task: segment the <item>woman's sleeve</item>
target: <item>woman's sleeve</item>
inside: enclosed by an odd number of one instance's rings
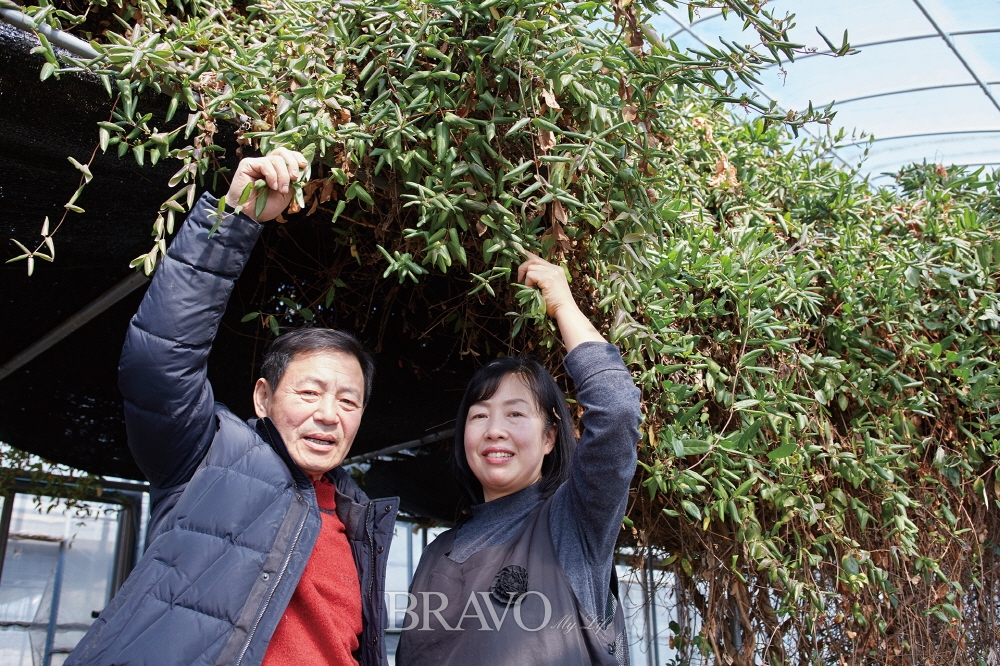
[[[564,366],[577,387],[577,401],[585,409],[582,419],[582,433],[572,462],[570,477],[557,491],[551,507],[550,520],[553,541],[560,561],[581,604],[596,617],[603,617],[608,591],[615,544],[627,504],[629,486],[636,467],[636,446],[640,436],[640,394],[623,362],[618,348],[608,343],[586,342],[573,349],[566,357]]]

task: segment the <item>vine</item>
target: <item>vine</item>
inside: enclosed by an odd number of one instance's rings
[[[283,219],[323,231],[323,244],[297,249],[306,260],[266,259],[283,274],[280,286],[259,295],[246,321],[278,333],[285,326],[353,320],[362,329],[397,302],[413,336],[450,335],[460,355],[476,357],[511,347],[535,350],[558,372],[552,327],[534,290],[507,287],[511,267],[527,248],[564,264],[583,309],[622,350],[643,395],[643,439],[622,546],[655,555],[655,566],[675,574],[683,611],[671,629],[683,663],[987,663],[997,642],[1000,475],[996,463],[1000,442],[1000,297],[1000,213],[997,176],[923,164],[902,170],[893,189],[876,189],[831,157],[844,136],[796,137],[804,123],[828,124],[834,109],[785,111],[738,91],[762,71],[804,52],[787,38],[793,16],[781,18],[743,0],[686,2],[691,11],[720,7],[753,29],[754,42],[683,51],[647,27],[657,2],[436,1],[371,5],[354,1],[158,2],[119,0],[78,13],[67,3],[36,3],[23,11],[94,38],[100,57],[83,65],[117,85],[121,98],[101,140],[128,159],[179,159],[174,198],[160,209],[152,250],[133,263],[152,271],[179,214],[189,209],[197,188],[224,176],[216,123],[233,122],[240,151],[264,152],[279,145],[307,151],[314,167]],[[141,101],[150,90],[170,97],[167,118],[186,105],[188,121],[161,133]],[[846,38],[840,46],[827,40],[832,56],[852,53]]]

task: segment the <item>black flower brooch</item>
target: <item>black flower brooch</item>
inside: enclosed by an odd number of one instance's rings
[[[508,605],[515,602],[522,596],[528,592],[528,575],[526,569],[518,565],[508,565],[500,570],[496,575],[490,589],[491,596],[503,605]]]

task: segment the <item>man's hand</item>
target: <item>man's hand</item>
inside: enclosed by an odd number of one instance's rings
[[[278,148],[264,157],[243,159],[239,164],[226,197],[226,203],[233,208],[240,206],[240,200],[247,185],[262,179],[266,184],[267,189],[253,189],[248,200],[242,204],[242,213],[260,222],[265,222],[275,218],[286,209],[292,198],[291,183],[296,180],[308,163],[301,153],[282,148]],[[257,208],[257,197],[266,191],[267,201],[259,217],[255,215]]]
[[[518,267],[518,281],[529,287],[537,287],[542,293],[548,315],[555,319],[568,352],[582,342],[591,341],[606,341],[579,308],[572,296],[563,268],[552,264],[531,253],[526,253],[529,258]]]

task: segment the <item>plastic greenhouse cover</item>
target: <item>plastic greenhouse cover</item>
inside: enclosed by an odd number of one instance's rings
[[[802,108],[811,102],[821,106],[838,99],[833,130],[873,134],[876,140],[861,171],[874,176],[914,161],[972,165],[995,165],[1000,159],[1000,113],[1000,3],[995,0],[851,0],[775,0],[767,5],[778,17],[794,12],[796,27],[789,32],[792,40],[817,50],[817,54],[805,56],[763,72],[758,92],[785,108]],[[681,48],[698,48],[705,44],[719,45],[719,37],[742,44],[757,44],[757,37],[737,20],[723,20],[719,11],[704,11],[691,23],[684,5],[655,18],[653,24],[659,33],[674,40]],[[858,54],[843,58],[831,58],[817,27],[835,44],[840,44],[845,28]],[[855,165],[868,143],[838,150],[838,156]],[[813,127],[812,134],[826,130]]]

